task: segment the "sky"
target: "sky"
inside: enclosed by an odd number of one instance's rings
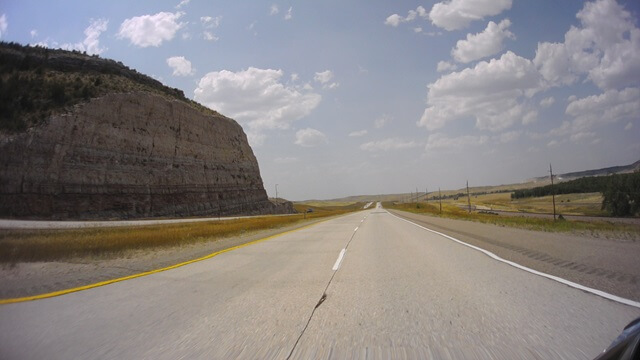
[[[329,199],[352,195],[401,193],[463,187],[515,183],[547,174],[550,162],[556,174],[632,163],[640,159],[640,2],[636,0],[549,0],[337,1],[204,1],[194,0],[152,1],[62,1],[4,0],[0,3],[0,40],[84,51],[117,61],[184,91],[185,95],[241,123],[258,161],[267,194],[282,197],[290,200]]]

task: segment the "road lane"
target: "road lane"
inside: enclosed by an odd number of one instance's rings
[[[348,255],[327,291],[327,298],[315,313],[294,354],[294,358],[350,358],[366,356],[372,358],[495,359],[592,359],[614,339],[628,322],[640,315],[640,309],[618,304],[496,261],[479,252],[409,224],[382,211],[375,211],[362,225],[350,245]]]
[[[50,299],[0,306],[0,359],[193,358],[285,359],[296,343],[291,359],[313,358],[528,359],[544,358],[589,359],[601,351],[640,310],[597,297],[493,260],[481,253],[412,225],[377,208],[342,217],[173,270]],[[338,270],[332,270],[342,252]],[[317,306],[325,290],[327,298]]]
[[[355,213],[260,243],[219,255],[214,258],[169,271],[55,298],[0,306],[0,359],[48,359],[143,358],[164,359],[189,358],[286,358],[333,274],[332,267],[340,250],[344,248],[365,213]]]

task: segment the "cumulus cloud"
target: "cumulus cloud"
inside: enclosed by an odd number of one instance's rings
[[[467,34],[466,40],[459,40],[451,52],[452,57],[457,61],[463,63],[467,63],[493,55],[499,53],[503,47],[503,41],[508,38],[515,39],[515,35],[508,30],[511,24],[510,19],[504,19],[498,24],[492,21],[489,22],[485,30],[476,34]]]
[[[439,61],[437,65],[437,71],[439,72],[443,72],[452,71],[457,69],[457,65],[454,64],[450,62],[444,61]]]
[[[379,129],[383,127],[388,123],[391,121],[391,117],[385,114],[378,118],[374,120],[374,127],[377,129]]]
[[[360,137],[365,135],[369,132],[366,129],[364,130],[354,131],[348,134],[349,137]]]
[[[538,91],[540,82],[540,76],[532,62],[509,51],[497,59],[479,62],[475,67],[452,73],[443,76],[433,83],[428,85],[427,106],[418,124],[430,130],[442,128],[448,122],[460,119],[475,118],[477,128],[498,131],[505,129],[527,116],[532,116],[531,109],[519,102],[523,99],[527,99]]]
[[[385,151],[405,149],[418,147],[421,145],[413,141],[408,141],[402,140],[398,138],[390,138],[385,140],[377,141],[373,141],[365,143],[360,145],[361,150],[374,152],[379,151]]]
[[[578,81],[584,76],[602,89],[621,88],[628,86],[640,84],[640,45],[640,30],[636,26],[632,15],[614,0],[599,0],[586,3],[584,7],[576,16],[580,21],[580,27],[572,26],[566,34],[563,43],[552,43],[546,42],[538,44],[536,55],[533,61],[550,86],[556,86],[572,84]]]
[[[173,70],[173,76],[187,76],[195,74],[195,69],[192,68],[191,62],[182,56],[175,56],[167,59],[166,62]]]
[[[6,15],[7,14],[2,14],[2,16],[0,16],[0,38],[2,38],[5,33],[6,35],[6,33],[8,26],[8,21]]]
[[[125,38],[129,40],[131,44],[141,47],[147,47],[152,46],[157,47],[161,45],[164,41],[168,41],[173,39],[177,31],[185,25],[179,22],[180,17],[185,13],[179,12],[174,13],[166,12],[161,12],[156,14],[139,16],[124,20],[120,27],[117,37],[121,39]]]
[[[512,4],[512,0],[446,0],[434,5],[428,15],[434,25],[449,31],[462,29],[468,26],[472,21],[481,20],[485,17],[498,15],[502,12],[511,8]]]
[[[305,129],[301,129],[296,132],[296,137],[295,144],[300,146],[307,147],[313,147],[321,145],[327,142],[325,134],[324,134],[318,130],[311,128],[307,128]]]
[[[492,136],[492,141],[500,143],[510,143],[515,141],[519,139],[522,132],[520,131],[509,131],[511,132],[506,132],[501,134],[497,136]]]
[[[316,72],[314,76],[314,80],[319,83],[325,88],[333,89],[339,86],[339,83],[335,82],[331,82],[332,79],[334,75],[333,75],[332,71],[328,70],[321,72]]]
[[[104,19],[97,19],[99,20],[90,19],[90,25],[84,30],[85,38],[82,42],[74,43],[67,43],[60,45],[61,48],[67,50],[72,50],[85,51],[90,54],[100,54],[107,50],[106,48],[101,48],[99,42],[99,38],[102,32],[106,31],[108,26],[108,20]]]
[[[640,88],[627,88],[620,91],[614,89],[606,91],[599,95],[594,95],[572,101],[567,106],[565,113],[573,117],[572,127],[575,133],[582,131],[586,131],[600,125],[637,118],[640,113]]]
[[[297,88],[284,85],[281,81],[283,74],[282,70],[264,69],[251,67],[246,70],[235,72],[224,70],[216,72],[210,72],[201,78],[194,93],[195,100],[240,122],[248,131],[248,136],[254,146],[265,140],[262,131],[276,129],[288,129],[291,123],[308,115],[317,107],[321,100],[321,95],[311,92],[302,92]]]
[[[555,102],[555,98],[553,97],[549,97],[542,99],[540,102],[540,106],[543,108],[547,108],[554,104]]]
[[[293,11],[292,7],[290,7],[284,17],[284,20],[288,20],[292,19],[293,15],[292,12]]]
[[[38,31],[36,29],[32,29],[30,32],[31,37],[34,38],[38,35]]]
[[[211,32],[209,31],[204,31],[203,34],[203,38],[208,41],[212,41],[214,42],[220,39],[219,38]]]
[[[270,15],[275,15],[279,13],[279,9],[277,4],[272,4],[270,8]]]
[[[486,144],[489,140],[489,136],[475,136],[467,135],[456,137],[448,137],[441,133],[436,133],[429,135],[425,149],[428,151],[438,149],[448,149],[461,150],[468,147]]]
[[[385,21],[385,25],[396,27],[401,23],[414,21],[418,17],[425,19],[429,18],[425,8],[419,5],[415,10],[409,10],[409,11],[406,17],[401,16],[397,14],[393,14],[387,17]],[[422,30],[420,27],[420,31],[415,32],[421,32]]]
[[[177,6],[176,4],[176,9],[179,9],[189,4],[191,0],[182,0]]]
[[[200,18],[200,20],[203,26],[208,29],[217,28],[219,25],[222,18],[221,16],[214,17],[208,16],[204,16]]]

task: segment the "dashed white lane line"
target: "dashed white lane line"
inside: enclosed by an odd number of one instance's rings
[[[332,269],[333,271],[337,271],[338,270],[340,266],[344,256],[346,252],[346,249],[343,248],[340,253],[338,258],[335,263]]]
[[[354,230],[355,233],[359,228],[360,227],[356,227]]]
[[[411,221],[402,218],[394,214],[387,212],[389,214],[401,220],[428,231],[437,234],[460,244],[471,248],[481,252],[495,260],[502,262],[517,268],[539,276],[547,278],[561,283],[577,289],[582,290],[607,299],[638,308],[640,308],[640,303],[629,299],[624,298],[599,290],[587,287],[573,282],[560,277],[541,272],[502,258],[489,251],[483,249],[469,244],[448,235],[438,232],[417,224]]]

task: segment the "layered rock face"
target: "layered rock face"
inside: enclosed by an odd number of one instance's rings
[[[0,135],[0,216],[25,218],[86,219],[124,218],[254,214],[293,212],[291,203],[276,206],[268,200],[260,175],[257,161],[240,126],[234,121],[223,116],[206,114],[183,102],[144,92],[123,94],[110,94],[76,106],[71,113],[51,117],[45,124],[14,135]]]

